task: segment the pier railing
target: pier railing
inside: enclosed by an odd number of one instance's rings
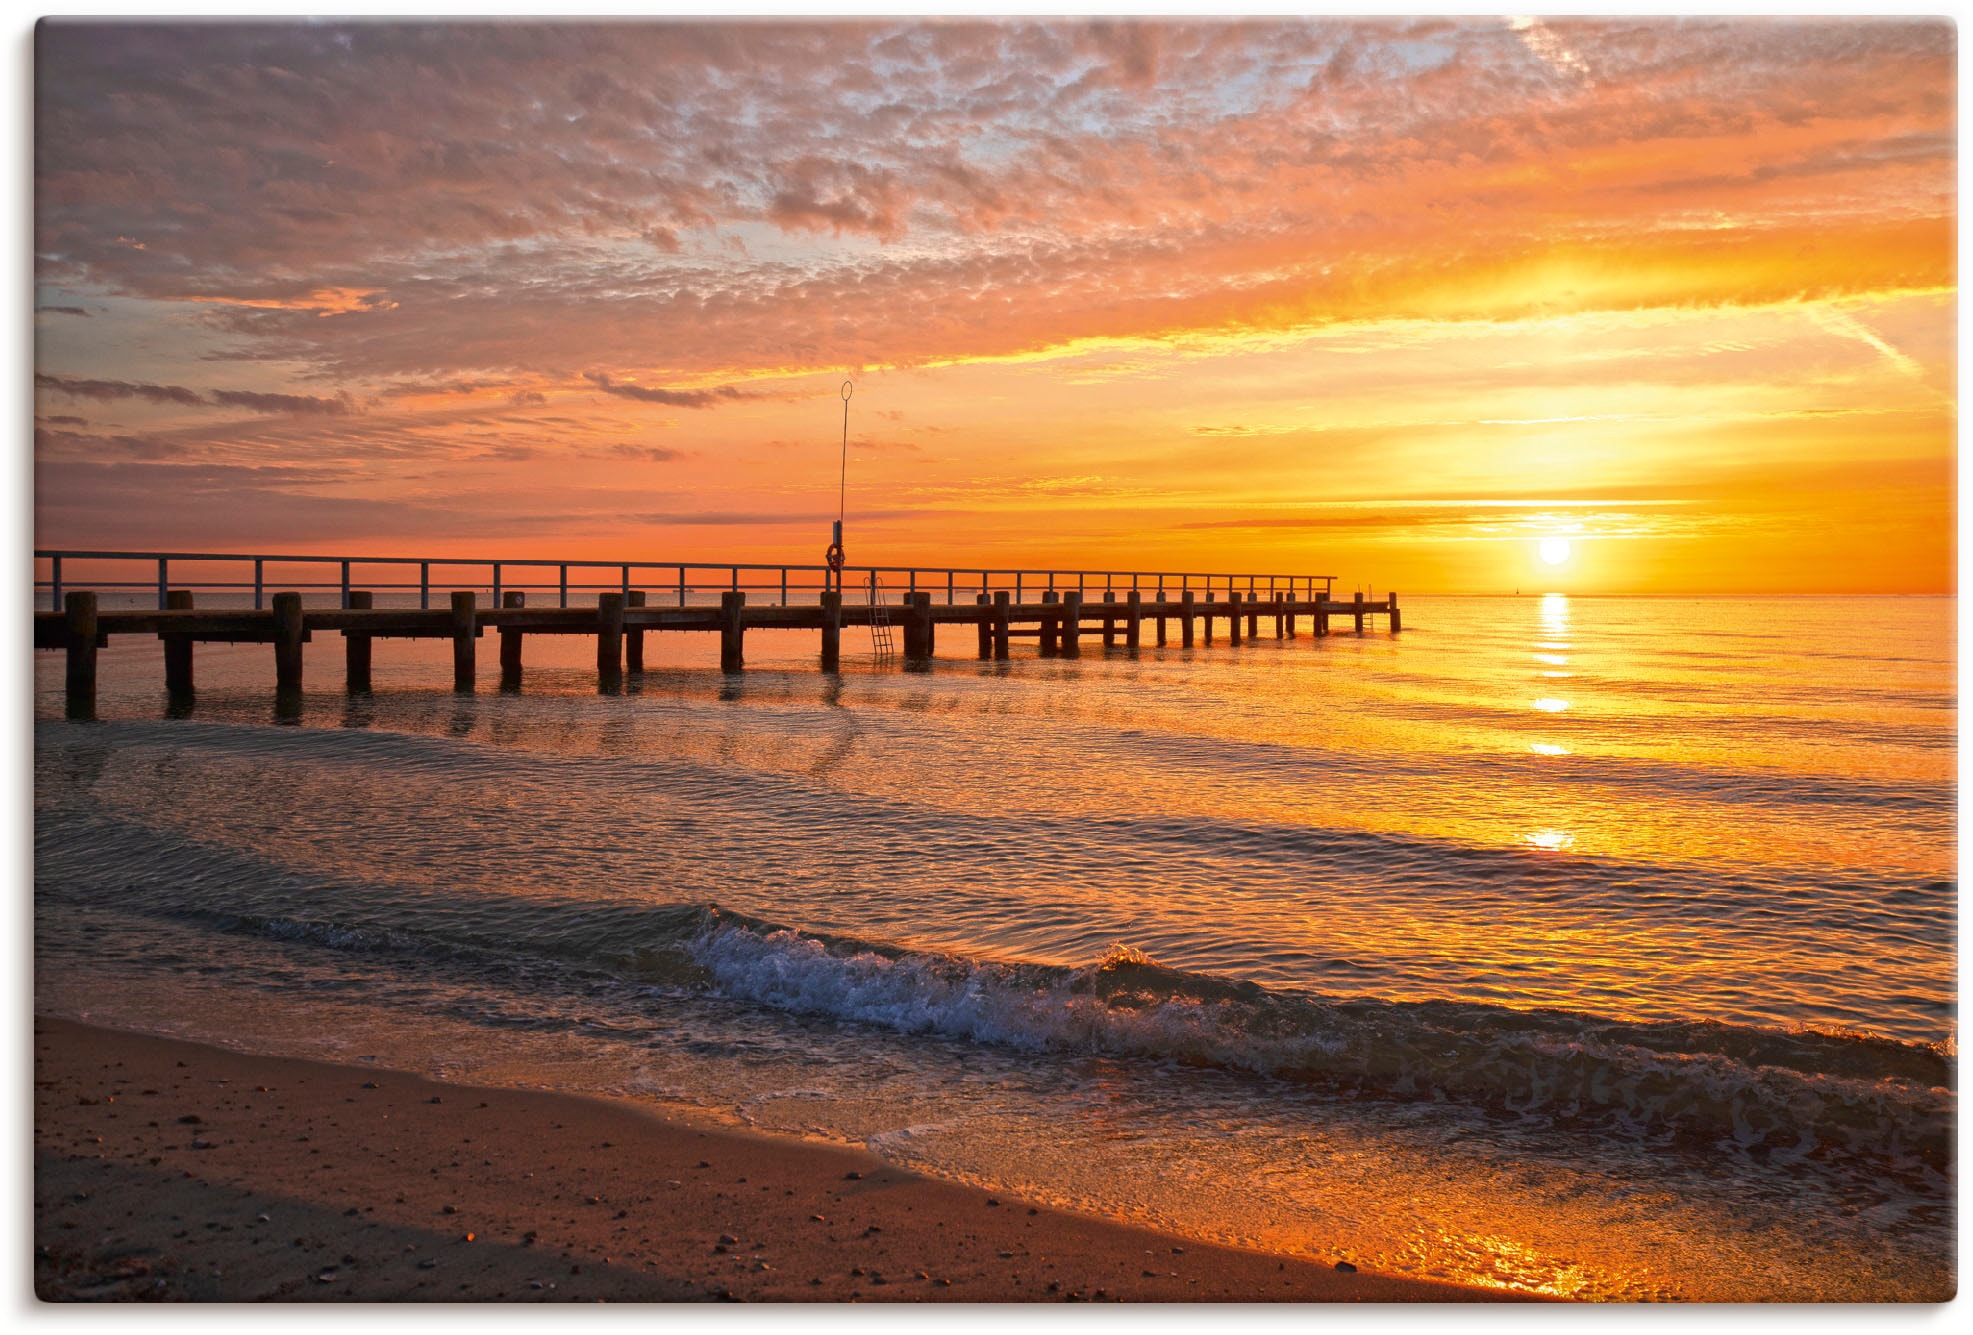
[[[565,609],[572,595],[642,592],[654,607],[661,599],[681,607],[716,604],[725,593],[745,592],[756,605],[813,606],[833,587],[853,601],[874,585],[888,595],[926,593],[950,606],[1005,590],[1016,604],[1049,592],[1123,596],[1134,590],[1148,599],[1193,592],[1209,603],[1216,592],[1258,599],[1310,600],[1329,597],[1335,576],[1310,574],[896,566],[847,566],[835,585],[825,565],[488,558],[363,556],[37,549],[35,553],[35,606],[61,611],[65,589],[84,588],[147,603],[154,590],[157,609],[166,609],[170,589],[216,594],[262,610],[272,590],[296,591],[347,610],[353,589],[431,609],[435,589],[442,605],[452,590],[487,591],[497,607],[505,591],[554,594]]]

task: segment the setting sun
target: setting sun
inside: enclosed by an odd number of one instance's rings
[[[1543,562],[1550,565],[1559,565],[1567,561],[1571,553],[1571,544],[1569,539],[1561,537],[1550,537],[1541,540],[1538,546],[1539,555]]]

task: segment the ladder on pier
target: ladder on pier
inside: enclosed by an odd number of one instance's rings
[[[874,654],[881,661],[895,656],[892,624],[882,596],[882,582],[873,571],[869,583],[870,629]]]

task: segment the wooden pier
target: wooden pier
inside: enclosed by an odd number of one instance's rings
[[[166,688],[175,697],[195,691],[194,644],[207,642],[272,644],[277,692],[298,692],[303,682],[304,649],[320,632],[341,635],[344,685],[351,692],[369,691],[376,639],[442,639],[451,641],[455,690],[475,689],[480,638],[496,633],[501,685],[516,688],[524,671],[526,637],[538,635],[593,635],[600,683],[643,670],[645,637],[656,632],[718,634],[722,671],[743,671],[747,631],[767,628],[815,631],[824,672],[840,669],[843,628],[888,625],[901,629],[901,666],[920,669],[937,655],[940,628],[960,632],[970,657],[1007,660],[1013,638],[1036,638],[1041,657],[1078,658],[1098,636],[1103,650],[1214,643],[1217,630],[1234,646],[1268,632],[1276,639],[1329,635],[1338,619],[1359,635],[1376,616],[1395,634],[1402,626],[1397,596],[1336,598],[1329,577],[1125,572],[964,571],[916,569],[887,572],[943,588],[944,602],[922,587],[885,593],[881,571],[863,568],[843,573],[865,585],[842,590],[824,567],[666,565],[665,594],[677,589],[677,605],[661,605],[648,588],[629,588],[633,567],[619,563],[586,563],[622,576],[617,588],[596,590],[594,605],[570,605],[569,567],[583,563],[500,562],[499,567],[559,565],[552,605],[530,605],[527,588],[502,587],[502,570],[493,570],[494,599],[482,606],[477,589],[450,591],[444,607],[434,607],[427,565],[418,607],[378,608],[374,589],[349,587],[351,565],[382,558],[278,558],[157,554],[38,553],[56,572],[42,583],[62,609],[35,612],[35,648],[66,653],[68,710],[85,716],[94,709],[98,649],[116,635],[155,636],[164,643]],[[161,576],[172,561],[254,561],[254,607],[200,608],[193,590],[158,581],[156,608],[108,609],[95,588],[62,588],[60,561],[92,556],[105,561],[156,561]],[[343,565],[337,606],[305,606],[300,588],[266,594],[262,579],[266,563],[328,560]],[[778,572],[780,601],[750,603],[741,570]],[[689,598],[687,571],[720,571],[735,587],[693,591],[703,602]],[[206,581],[201,587],[245,593],[244,582]],[[131,580],[104,580],[105,588],[129,590]]]

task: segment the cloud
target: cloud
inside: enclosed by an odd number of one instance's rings
[[[259,413],[346,416],[357,410],[353,401],[347,394],[328,397],[273,393],[216,390],[209,394],[209,400],[217,406],[243,408]]]
[[[605,393],[641,402],[692,408],[707,407],[722,401],[751,397],[747,393],[731,386],[722,386],[701,390],[674,391],[618,382],[605,372],[589,372],[584,377]]]
[[[53,305],[42,305],[36,307],[37,313],[48,313],[68,315],[85,318],[91,318],[91,312],[85,308],[77,306]]]
[[[35,388],[48,390],[73,399],[85,399],[105,402],[123,399],[137,399],[154,403],[187,406],[202,406],[208,401],[197,391],[184,387],[69,377],[37,372],[34,378]]]

